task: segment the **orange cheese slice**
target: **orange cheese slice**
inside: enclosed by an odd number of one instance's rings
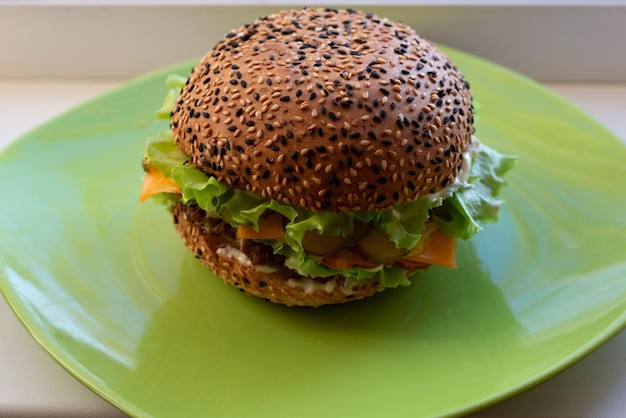
[[[283,224],[283,216],[277,212],[272,212],[270,215],[260,218],[258,222],[259,227],[257,232],[252,226],[239,226],[237,229],[237,237],[239,238],[261,240],[269,240],[276,239],[280,240],[284,239],[285,232],[285,228]]]
[[[149,166],[145,176],[140,194],[139,201],[143,202],[159,193],[164,193],[162,192],[181,194],[180,187],[170,178],[165,177],[161,171],[153,167]]]
[[[401,260],[423,264],[438,265],[450,268],[456,268],[456,239],[445,235],[439,229],[435,229],[428,237],[428,241],[422,250],[418,252],[411,252],[406,256],[402,257]]]

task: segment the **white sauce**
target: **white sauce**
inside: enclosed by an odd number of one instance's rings
[[[216,254],[224,257],[234,259],[240,264],[244,266],[248,266],[253,265],[251,261],[244,253],[237,249],[231,246],[226,246],[217,249]],[[273,267],[264,265],[259,265],[255,267],[256,271],[263,273],[271,273],[277,271],[277,269]]]
[[[259,265],[255,267],[255,270],[261,273],[272,273],[278,271],[278,269],[277,268],[265,265]]]
[[[455,178],[454,182],[444,189],[438,192],[422,197],[432,203],[438,200],[444,200],[450,197],[458,190],[467,184],[471,170],[472,160],[478,151],[479,145],[479,141],[477,137],[471,135],[470,145],[468,151],[464,153],[462,163],[456,178]]]
[[[358,282],[354,279],[347,277],[346,277],[343,284],[340,289],[342,293],[348,295],[353,294],[356,292],[353,290],[354,286],[358,285]]]
[[[321,290],[325,292],[330,293],[335,290],[335,282],[331,280],[325,283],[321,283],[311,278],[301,278],[299,279],[290,279],[286,282],[288,286],[294,288],[299,287],[303,288],[305,294],[311,294],[317,290]]]

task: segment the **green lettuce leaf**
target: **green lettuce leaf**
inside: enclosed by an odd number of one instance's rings
[[[435,215],[434,219],[438,226],[445,234],[467,240],[482,230],[481,223],[491,223],[497,221],[499,208],[503,202],[497,198],[502,188],[506,183],[504,175],[515,166],[516,157],[503,155],[486,145],[481,143],[476,154],[473,158],[469,178],[466,186],[461,188],[449,198],[443,202],[443,206],[447,211],[447,216],[443,218]]]

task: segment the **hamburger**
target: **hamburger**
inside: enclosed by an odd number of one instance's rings
[[[225,282],[255,296],[286,305],[317,306],[362,299],[388,288],[408,285],[413,274],[434,265],[455,268],[456,240],[469,238],[481,230],[481,223],[495,221],[501,201],[496,198],[514,161],[480,142],[474,134],[475,111],[469,83],[447,55],[408,26],[360,11],[306,8],[275,13],[229,32],[200,61],[187,76],[170,76],[167,81],[169,93],[156,117],[168,120],[170,130],[147,140],[143,164],[146,173],[140,199],[156,198],[169,206],[178,235],[197,259]]]

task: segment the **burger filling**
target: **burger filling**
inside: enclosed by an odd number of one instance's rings
[[[463,165],[455,182],[442,191],[385,210],[354,212],[316,212],[261,197],[253,193],[229,187],[198,169],[176,146],[172,133],[168,131],[147,141],[145,149],[144,169],[146,173],[140,199],[145,200],[155,196],[169,205],[183,205],[186,216],[208,233],[223,236],[223,247],[239,253],[256,265],[292,271],[298,275],[321,279],[339,274],[356,281],[378,277],[382,285],[389,287],[409,284],[408,278],[415,270],[432,265],[456,268],[455,251],[457,239],[468,239],[481,230],[480,223],[496,221],[500,202],[496,197],[505,182],[503,176],[514,165],[514,158],[502,155],[473,138],[471,150],[464,156]],[[170,92],[163,107],[157,113],[158,118],[169,119],[177,95],[186,79],[172,76],[168,81]]]

